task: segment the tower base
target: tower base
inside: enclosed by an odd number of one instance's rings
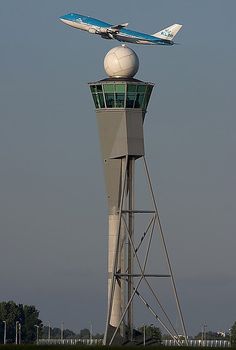
[[[145,337],[144,334],[135,329],[133,331],[133,339],[131,342],[128,338],[122,337],[118,332],[112,342],[113,347],[114,346],[156,346],[161,345],[161,340],[159,340],[153,337]],[[116,328],[110,325],[109,324],[107,336],[107,341],[105,345],[109,345]],[[128,329],[127,331],[127,336],[128,334]]]

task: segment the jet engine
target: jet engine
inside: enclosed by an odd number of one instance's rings
[[[115,38],[110,34],[106,33],[106,35],[104,32],[102,35],[101,33],[101,38],[110,40],[113,39]]]
[[[88,32],[92,34],[98,34],[98,31],[94,28],[89,28]]]
[[[114,36],[118,31],[111,28],[101,28],[97,31],[95,32],[98,33],[99,33],[103,39],[114,39]]]

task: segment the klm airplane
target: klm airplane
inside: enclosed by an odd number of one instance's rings
[[[173,40],[175,36],[179,31],[183,25],[178,24],[174,24],[158,32],[151,35],[127,29],[128,23],[126,23],[115,25],[105,22],[99,20],[91,17],[78,14],[74,13],[70,13],[60,17],[60,20],[64,23],[72,27],[89,32],[89,33],[94,34],[100,35],[103,39],[114,39],[122,42],[126,42],[138,44],[151,45],[172,45],[174,44]]]

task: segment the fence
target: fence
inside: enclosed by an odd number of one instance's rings
[[[102,339],[39,339],[38,344],[41,345],[98,345],[102,344]]]
[[[188,345],[190,346],[197,347],[229,347],[231,346],[230,341],[224,340],[193,340],[189,339],[188,341]],[[162,340],[162,344],[165,346],[176,346],[176,342],[173,340]],[[185,345],[185,341],[183,339],[182,344]]]

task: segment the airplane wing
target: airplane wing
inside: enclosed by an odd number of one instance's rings
[[[110,27],[111,29],[118,30],[118,31],[123,28],[128,26],[129,23],[125,23],[116,25]]]
[[[101,33],[102,38],[107,39],[114,39],[116,35],[117,34],[119,33],[121,29],[128,26],[128,23],[122,23],[124,24],[113,25],[107,28],[101,28],[97,31],[100,35]]]

